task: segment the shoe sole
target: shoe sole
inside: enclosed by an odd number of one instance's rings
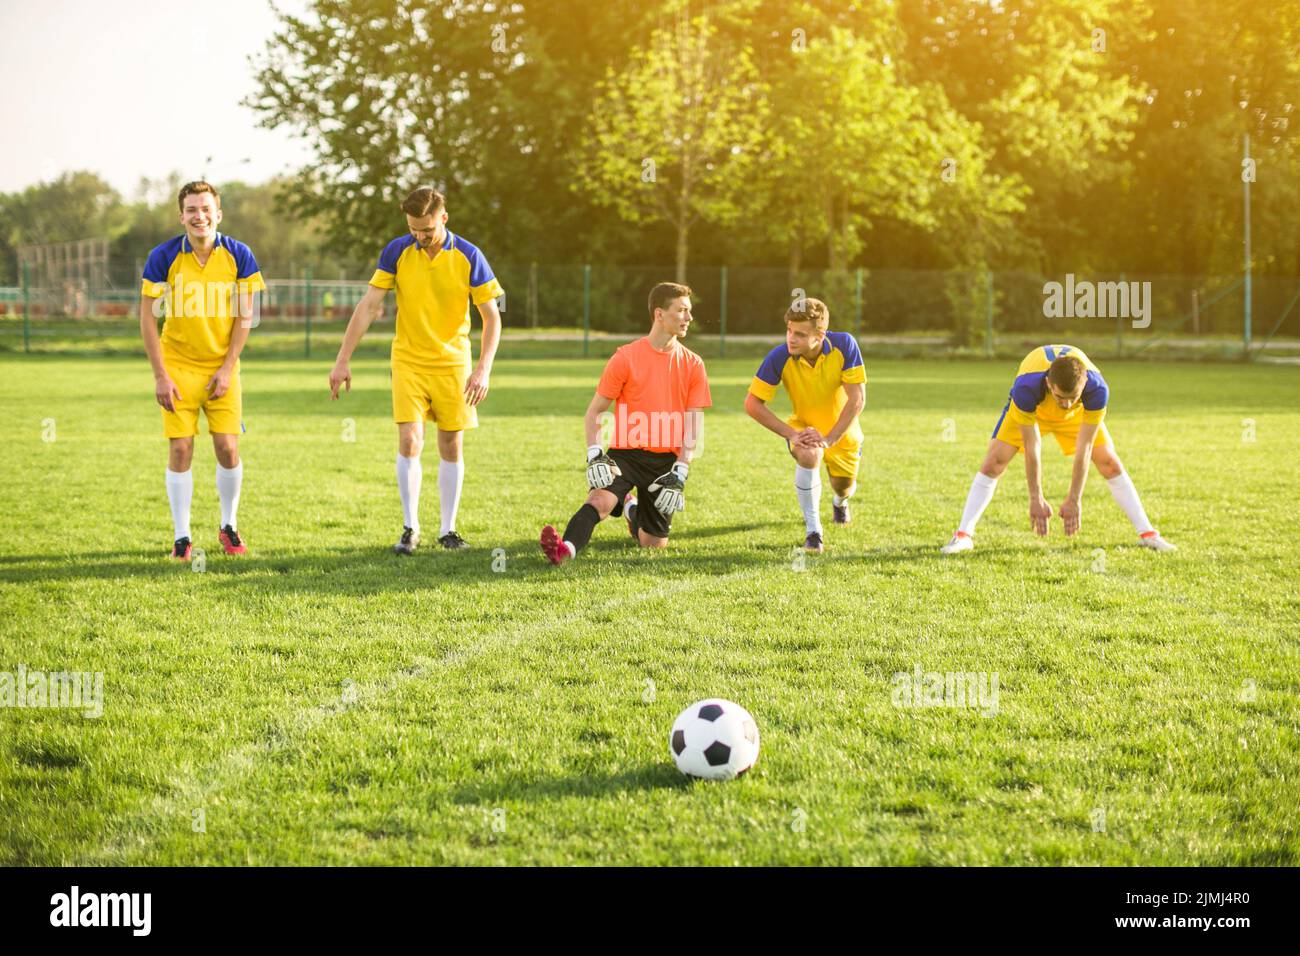
[[[557,566],[564,560],[559,556],[558,551],[561,544],[561,539],[559,534],[553,526],[547,525],[542,530],[539,541],[542,552],[549,562]]]

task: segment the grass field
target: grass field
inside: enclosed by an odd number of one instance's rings
[[[242,561],[219,554],[212,448],[204,437],[195,456],[194,544],[208,552],[203,574],[164,559],[172,535],[162,479],[166,455],[146,362],[127,358],[0,357],[0,428],[6,532],[0,539],[0,669],[103,671],[104,714],[93,720],[71,710],[0,708],[0,864],[1295,864],[1300,853],[1297,557],[1300,369],[1225,365],[1103,364],[1113,395],[1108,423],[1154,521],[1181,550],[1166,556],[1143,551],[1095,472],[1088,483],[1081,537],[1038,540],[1029,532],[1021,465],[1012,463],[970,555],[940,558],[1014,372],[1014,362],[891,362],[869,354],[864,464],[852,527],[828,527],[828,553],[797,571],[793,548],[802,538],[785,447],[744,415],[741,402],[757,357],[709,362],[715,404],[667,553],[638,552],[618,521],[601,527],[578,562],[549,567],[534,543],[543,522],[562,524],[583,498],[581,417],[601,362],[502,362],[468,448],[461,530],[474,549],[399,559],[387,551],[400,530],[385,363],[369,358],[354,365],[356,389],[339,405],[326,400],[328,361],[250,360],[245,366],[245,485],[239,525],[253,552]],[[731,784],[690,784],[668,759],[667,729],[682,706],[709,695],[736,699],[757,717],[764,749],[754,772]],[[1000,678],[997,711],[894,707],[894,673],[987,672]],[[1069,468],[1048,440],[1046,492],[1058,505]],[[425,525],[438,523],[433,447],[426,450]]]

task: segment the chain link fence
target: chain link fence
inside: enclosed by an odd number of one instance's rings
[[[856,334],[866,352],[884,356],[1018,357],[1046,341],[1068,341],[1098,357],[1287,360],[1300,358],[1300,277],[1252,277],[1248,311],[1243,277],[1159,275],[1055,276],[976,270],[810,270],[793,275],[785,269],[719,267],[692,269],[687,279],[695,294],[691,347],[708,357],[761,352],[782,338],[786,308],[800,296],[823,299],[830,308],[833,328]],[[647,295],[654,284],[671,276],[672,269],[648,266],[497,264],[496,272],[507,294],[499,300],[504,328],[499,357],[602,357],[648,328]],[[141,354],[138,287],[79,288],[73,298],[32,282],[0,290],[0,353]],[[329,360],[336,353],[351,314],[367,287],[365,279],[318,278],[305,266],[286,279],[270,278],[245,354]],[[395,298],[387,296],[383,316],[372,325],[357,355],[386,356],[394,331]],[[471,308],[476,351],[480,320]]]

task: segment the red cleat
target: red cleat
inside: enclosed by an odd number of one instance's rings
[[[540,537],[540,546],[543,553],[552,564],[559,565],[572,557],[568,547],[563,541],[554,527],[546,524],[542,530]]]
[[[191,561],[192,546],[190,538],[185,537],[176,540],[170,556],[179,561]]]
[[[221,544],[226,554],[237,555],[243,555],[247,553],[247,549],[236,530],[229,526],[225,526],[220,529],[219,538]]]

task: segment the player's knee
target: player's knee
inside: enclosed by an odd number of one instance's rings
[[[232,434],[213,434],[214,451],[218,461],[223,468],[235,468],[239,462],[238,437]]]
[[[1100,474],[1108,480],[1119,476],[1124,472],[1122,462],[1113,453],[1094,454],[1094,461]]]
[[[416,433],[403,432],[399,436],[399,453],[404,457],[410,458],[419,457],[423,450],[424,443],[423,436]]]
[[[819,467],[822,457],[822,453],[820,449],[814,449],[800,448],[795,451],[795,458],[797,463],[802,467],[806,469],[815,469]]]
[[[994,479],[999,478],[1006,468],[1006,463],[990,455],[982,464],[979,470],[981,474]]]
[[[462,451],[461,431],[450,432],[438,431],[438,447],[440,458],[445,461],[456,462],[460,460]]]
[[[188,438],[174,438],[169,441],[169,468],[174,472],[182,472],[189,469],[192,461],[193,453],[193,437]]]
[[[665,549],[668,545],[668,538],[652,536],[643,532],[639,532],[638,540],[640,547],[644,548]]]
[[[603,489],[593,489],[589,494],[586,503],[592,506],[597,512],[601,520],[608,517],[617,503],[617,498],[613,493]]]

